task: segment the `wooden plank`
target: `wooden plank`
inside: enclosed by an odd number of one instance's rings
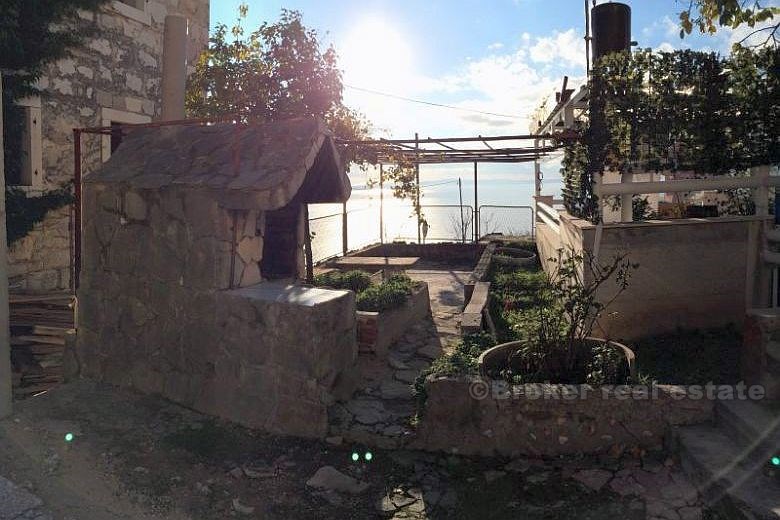
[[[68,305],[74,300],[74,296],[67,294],[49,294],[43,295],[21,294],[9,294],[9,304],[12,305],[18,304],[37,303],[45,302],[46,303],[52,303]]]
[[[34,335],[55,336],[65,336],[69,332],[73,330],[72,328],[57,327],[53,326],[43,325],[34,325],[32,331]]]
[[[38,335],[21,335],[16,337],[18,340],[27,341],[34,343],[40,344],[55,345],[65,345],[65,338],[63,337],[52,336]]]

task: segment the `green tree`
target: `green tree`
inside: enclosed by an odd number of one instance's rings
[[[752,28],[768,20],[774,20],[775,15],[780,15],[780,8],[768,4],[762,0],[689,0],[688,8],[679,13],[681,38],[697,29],[702,33],[713,34],[717,32],[718,27],[728,27],[735,29],[744,24]],[[743,42],[750,36],[760,33],[766,33],[766,40],[762,43],[771,43],[777,45],[777,33],[780,23],[757,28],[747,35],[739,44]]]
[[[339,139],[358,139],[367,135],[369,125],[361,115],[344,105],[342,98],[343,85],[335,51],[331,46],[322,51],[316,32],[303,26],[301,12],[283,9],[279,20],[275,23],[263,22],[257,30],[247,33],[243,25],[249,8],[244,4],[239,7],[239,18],[230,30],[224,23],[217,26],[207,49],[200,57],[188,82],[186,105],[190,116],[209,117],[236,114],[246,121],[271,121],[294,117],[313,116],[323,118]]]

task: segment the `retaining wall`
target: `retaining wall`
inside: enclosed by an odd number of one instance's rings
[[[502,381],[497,388],[477,377],[445,378],[430,378],[426,382],[427,399],[414,444],[421,449],[484,456],[553,456],[569,454],[597,453],[634,447],[651,448],[661,447],[668,427],[711,421],[713,416],[713,400],[698,399],[693,387],[657,385],[652,393],[645,387],[607,387],[595,388],[588,385],[554,385],[548,384],[507,386]]]

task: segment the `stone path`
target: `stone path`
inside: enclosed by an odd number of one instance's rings
[[[462,270],[456,271],[433,269],[408,271],[411,278],[427,282],[431,301],[432,318],[417,323],[395,344],[389,348],[387,359],[379,359],[371,354],[361,354],[358,361],[361,378],[358,389],[348,402],[335,404],[329,411],[331,442],[338,443],[345,441],[391,449],[403,447],[411,434],[410,423],[416,412],[411,386],[419,374],[458,340],[459,335],[457,319],[463,307],[463,285],[470,272]]]
[[[611,458],[549,461],[530,459],[516,459],[502,465],[476,467],[456,457],[400,451],[388,455],[398,463],[410,467],[410,477],[390,489],[376,504],[377,510],[391,520],[421,520],[433,518],[482,518],[486,510],[491,512],[490,518],[516,518],[531,519],[554,518],[668,520],[703,520],[704,510],[698,493],[671,459],[660,459],[661,454],[645,454],[637,458],[629,454],[616,460]],[[464,479],[457,475],[469,475]]]
[[[22,519],[45,520],[52,520],[53,517],[42,509],[42,502],[40,498],[34,495],[25,489],[16,485],[0,475],[0,520],[13,520]]]

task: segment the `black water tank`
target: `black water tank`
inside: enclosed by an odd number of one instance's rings
[[[631,10],[628,5],[621,3],[614,3],[610,2],[594,6],[591,11],[592,41],[592,58],[594,63],[602,56],[612,53],[631,49]]]

